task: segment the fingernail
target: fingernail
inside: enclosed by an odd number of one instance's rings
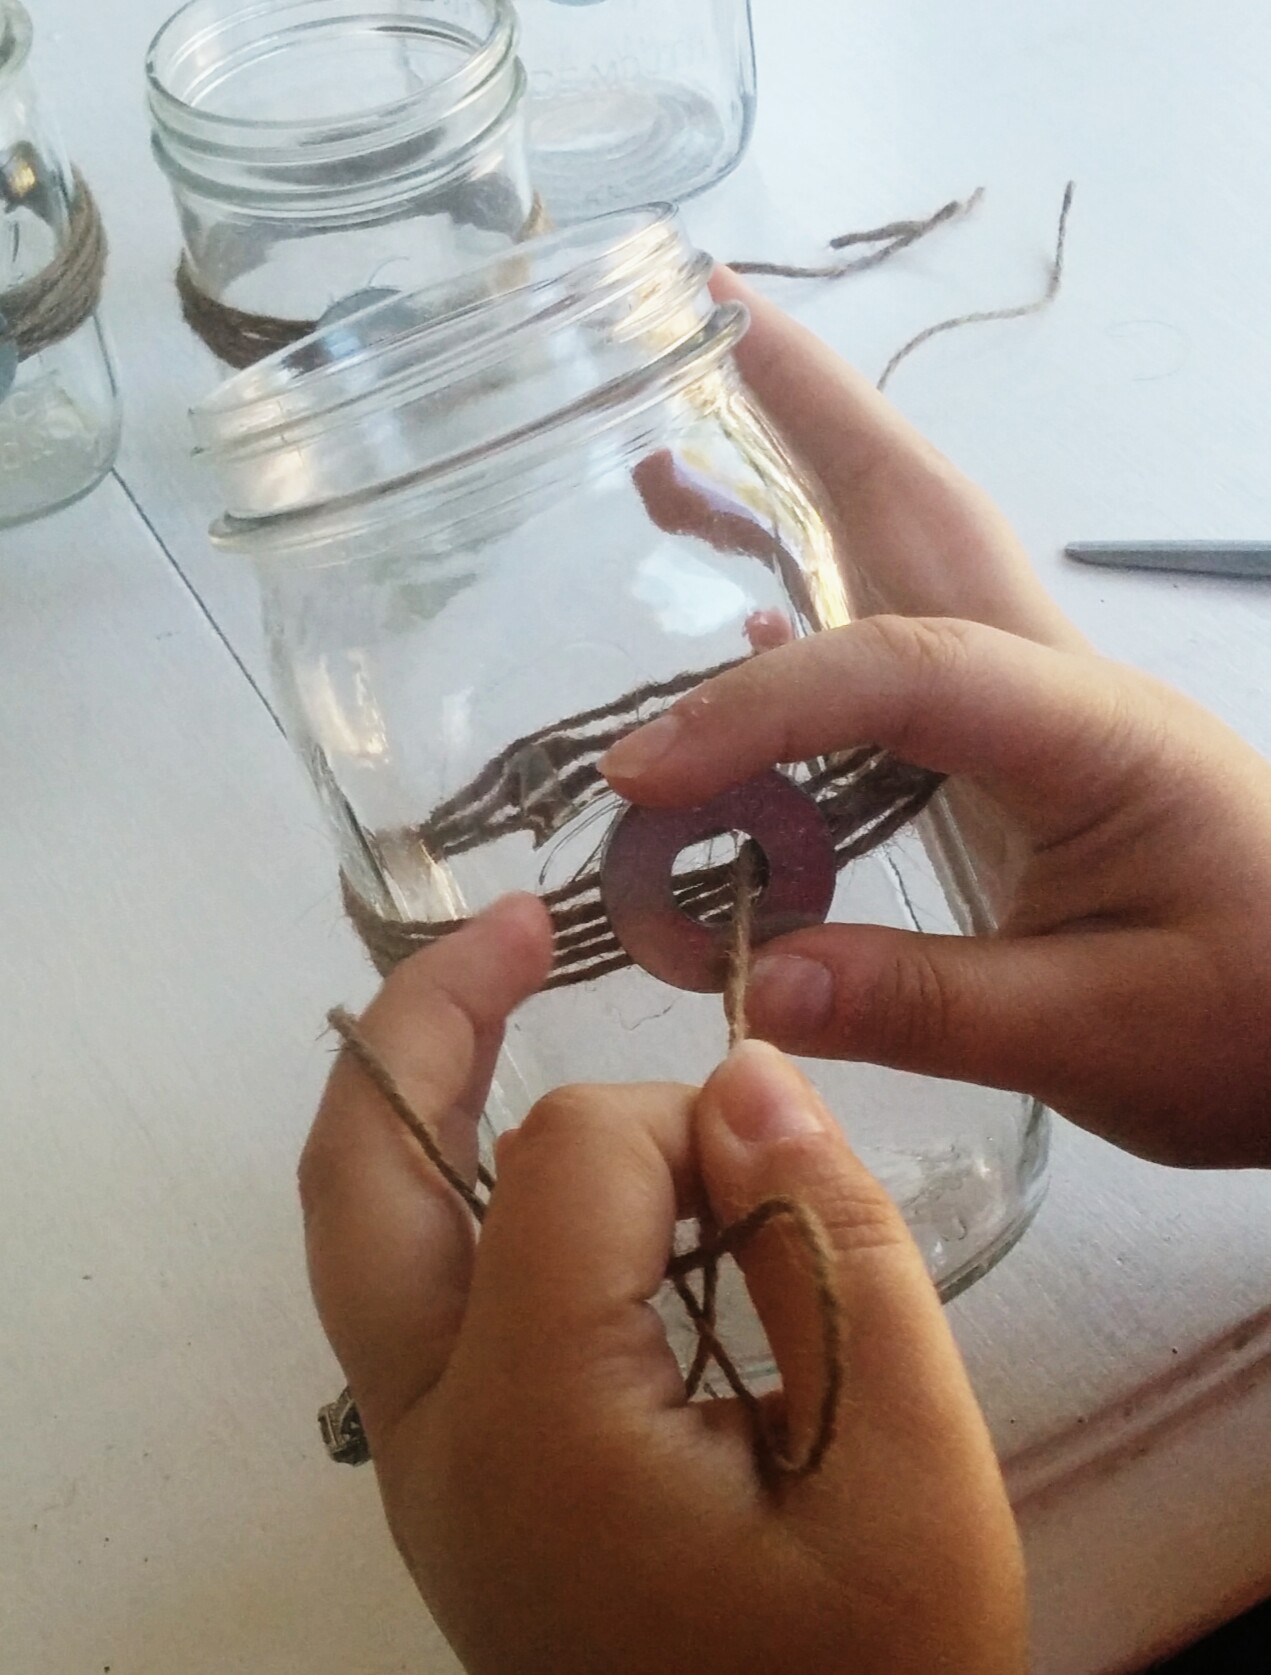
[[[834,1002],[834,983],[832,973],[819,962],[799,956],[775,953],[758,957],[751,974],[747,1000],[747,1014],[767,1032],[798,1039],[806,1039],[819,1031],[829,1022]]]
[[[681,719],[672,712],[667,712],[618,742],[599,760],[600,771],[609,779],[633,780],[640,777],[672,749],[681,730]]]
[[[736,1138],[748,1144],[770,1144],[780,1140],[819,1131],[823,1125],[817,1102],[806,1081],[782,1054],[765,1042],[749,1041],[735,1048],[729,1059],[728,1070],[716,1104],[717,1113]]]

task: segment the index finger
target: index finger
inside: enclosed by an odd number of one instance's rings
[[[968,774],[1022,818],[1062,822],[1068,809],[1087,811],[1100,796],[1128,789],[1127,710],[1124,684],[1107,679],[1101,659],[1055,651],[978,624],[938,619],[874,617],[764,653],[705,683],[609,751],[599,764],[612,785],[629,801],[660,808],[695,805],[767,768],[868,745],[884,747],[911,764],[945,774]]]

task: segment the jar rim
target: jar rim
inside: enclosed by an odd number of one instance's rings
[[[190,411],[199,452],[211,453],[267,446],[270,437],[347,408],[364,391],[379,397],[391,392],[414,394],[446,377],[454,368],[453,346],[469,365],[484,351],[496,355],[511,332],[522,330],[535,313],[547,313],[558,326],[567,311],[555,291],[566,278],[587,293],[578,307],[597,306],[603,275],[653,262],[683,246],[678,212],[668,204],[639,209],[619,211],[549,233],[494,255],[458,274],[405,294],[378,301],[319,330],[230,377]],[[522,281],[490,291],[489,281],[517,263],[529,265]],[[689,281],[700,285],[702,256]]]
[[[746,322],[744,309],[714,303],[705,288],[712,260],[691,246],[671,205],[613,213],[527,242],[443,282],[352,313],[228,380],[191,412],[197,450],[217,471],[233,528],[277,526],[358,502],[370,509],[410,485],[442,498],[482,459],[514,475],[551,438],[574,434],[575,420],[595,436],[660,396],[733,343]]]
[[[29,57],[33,41],[34,30],[30,14],[20,0],[0,0],[0,85],[21,73]]]
[[[388,527],[417,529],[421,513],[426,509],[431,540],[450,538],[469,523],[475,498],[483,515],[526,499],[513,477],[500,503],[485,490],[475,495],[472,479],[497,455],[512,455],[534,441],[546,448],[558,446],[562,437],[584,434],[592,445],[614,430],[640,423],[641,415],[701,376],[703,369],[727,358],[749,325],[749,311],[737,302],[717,308],[715,321],[656,368],[624,383],[618,400],[612,388],[594,392],[553,413],[550,423],[499,438],[494,447],[484,447],[384,485],[371,494],[349,495],[323,505],[263,517],[221,515],[208,531],[213,545],[221,550],[246,552],[260,564],[283,562],[308,568],[349,562],[347,547],[370,537],[378,549]],[[327,547],[339,549],[338,558],[323,556]]]
[[[249,0],[229,9],[218,5],[217,0],[187,0],[154,35],[146,54],[145,73],[151,116],[159,131],[180,130],[205,144],[222,145],[242,154],[264,153],[324,134],[337,143],[344,134],[354,146],[363,146],[368,125],[383,133],[405,127],[417,132],[435,125],[456,103],[493,79],[515,54],[518,27],[512,0],[478,0],[490,11],[490,27],[474,53],[454,71],[408,97],[353,108],[335,116],[279,119],[230,115],[207,108],[173,91],[161,63],[165,51],[188,52],[216,26],[260,18],[286,30],[285,13],[316,0]],[[425,16],[436,9],[431,0],[405,0],[405,7],[386,19],[408,26],[413,11]],[[201,13],[211,14],[203,31],[196,28]],[[331,0],[353,16],[349,0]],[[373,11],[373,0],[364,0],[367,12]]]

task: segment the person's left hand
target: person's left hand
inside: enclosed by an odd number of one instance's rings
[[[853,1155],[803,1077],[773,1048],[753,1042],[736,1050],[701,1092],[676,1086],[565,1089],[545,1099],[498,1149],[498,1185],[478,1244],[466,1214],[348,1053],[338,1061],[300,1169],[311,1273],[322,1318],[363,1414],[391,1527],[417,1585],[472,1675],[831,1675],[1022,1675],[1026,1662],[1022,1570],[1017,1537],[989,1440],[931,1284],[898,1211]],[[662,1281],[678,1217],[701,1208],[702,1195],[724,1225],[775,1195],[796,1196],[821,1218],[831,1242],[846,1336],[846,1380],[835,1439],[816,1475],[773,1486],[759,1472],[746,1415],[735,1400],[690,1403],[651,1300]],[[533,899],[515,897],[398,970],[361,1027],[453,1159],[474,1167],[476,1126],[507,1014],[544,981],[551,951],[546,916]],[[775,1223],[743,1254],[742,1265],[783,1376],[784,1394],[768,1400],[795,1447],[813,1431],[824,1385],[821,1321],[798,1245]]]

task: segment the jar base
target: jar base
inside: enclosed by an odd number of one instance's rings
[[[725,122],[715,105],[698,91],[672,82],[650,80],[614,90],[579,90],[530,100],[530,148],[534,178],[555,221],[570,222],[609,211],[660,201],[677,202],[701,192],[718,182],[740,162],[751,123],[748,108],[739,129]]]
[[[0,406],[0,528],[11,528],[35,521],[71,505],[95,490],[114,467],[120,439],[119,417],[105,429],[82,412],[56,380],[43,380],[15,391]]]

